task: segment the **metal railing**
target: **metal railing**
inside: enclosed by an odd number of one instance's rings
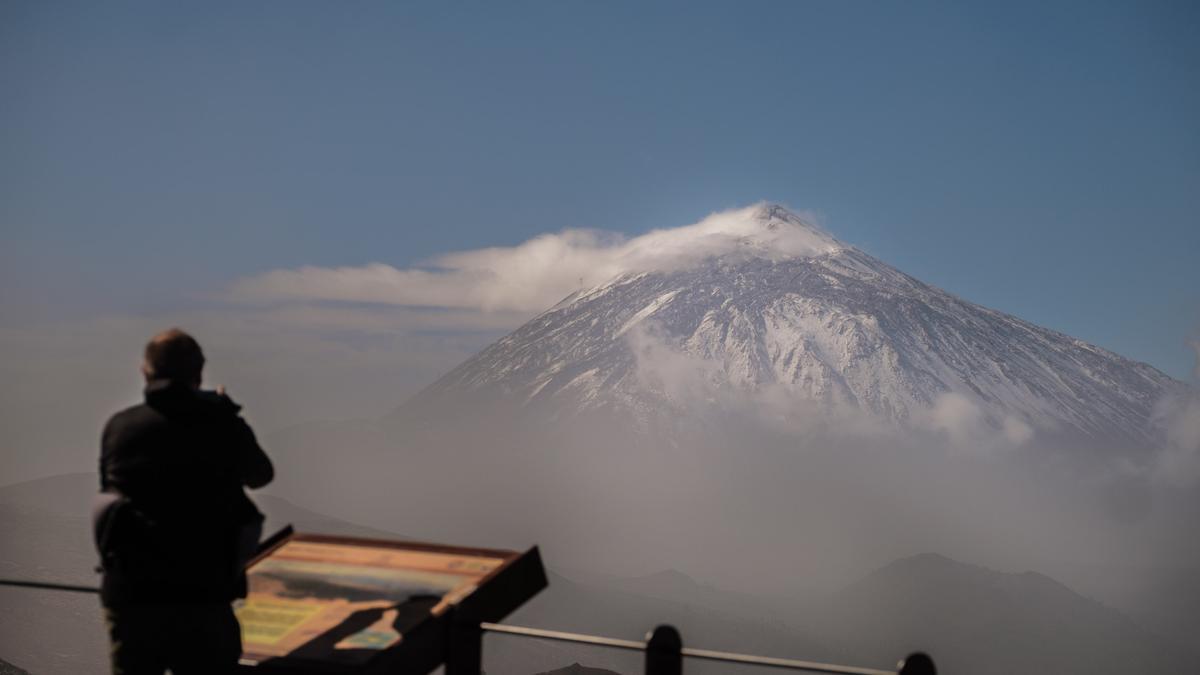
[[[503,624],[483,623],[480,628],[485,632],[591,645],[646,653],[646,675],[677,675],[682,672],[682,662],[684,658],[839,675],[935,675],[936,671],[932,660],[928,655],[919,652],[911,654],[899,663],[896,670],[885,670],[806,661],[686,647],[682,647],[682,638],[678,631],[670,625],[661,625],[648,634],[645,641],[630,640]]]
[[[684,658],[834,675],[936,675],[936,667],[931,657],[921,652],[911,653],[898,663],[895,670],[885,670],[702,649],[683,646],[681,634],[671,625],[660,625],[648,634],[644,641],[630,640],[538,628],[494,623],[481,623],[478,628],[478,634],[493,633],[524,638],[565,642],[645,653],[644,675],[682,675]],[[0,586],[9,586],[58,591],[99,594],[97,587],[52,582],[0,579]],[[475,664],[447,669],[447,675],[452,669],[457,673],[481,672]]]

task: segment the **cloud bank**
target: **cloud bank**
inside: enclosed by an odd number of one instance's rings
[[[309,266],[274,270],[234,282],[229,297],[242,302],[328,301],[478,310],[484,312],[539,312],[579,289],[598,285],[620,274],[677,269],[717,255],[740,252],[750,256],[781,258],[817,255],[839,249],[842,245],[816,225],[812,216],[796,217],[764,203],[713,214],[695,224],[676,228],[656,230],[633,238],[599,230],[569,229],[553,234],[544,234],[517,245],[456,252],[437,257],[424,266],[401,268],[378,262],[360,266],[338,267]]]

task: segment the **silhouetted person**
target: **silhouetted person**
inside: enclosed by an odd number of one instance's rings
[[[142,371],[145,377],[145,402],[113,415],[103,431],[100,464],[101,491],[117,495],[97,519],[97,540],[103,563],[102,599],[111,640],[113,672],[125,675],[160,674],[169,668],[176,675],[225,673],[233,670],[241,653],[240,629],[231,607],[232,599],[246,595],[246,581],[243,569],[246,541],[256,541],[262,518],[242,488],[258,488],[273,480],[273,467],[239,413],[240,407],[222,392],[200,390],[204,355],[195,339],[175,328],[155,336],[146,346]]]

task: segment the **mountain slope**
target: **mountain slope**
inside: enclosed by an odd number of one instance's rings
[[[632,416],[644,429],[655,425],[663,415],[678,417],[713,406],[754,406],[785,416],[806,408],[822,419],[859,415],[906,427],[963,435],[974,427],[992,429],[1019,443],[1036,431],[1143,443],[1157,436],[1150,422],[1155,403],[1183,386],[1159,371],[1068,336],[974,304],[916,280],[856,248],[845,245],[780,206],[766,205],[742,211],[726,238],[691,240],[685,253],[655,263],[655,269],[627,272],[597,287],[578,292],[476,355],[424,391],[397,413],[410,421],[447,407],[503,399],[545,421],[599,410]]]
[[[1129,672],[1184,673],[1191,669],[1184,654],[1144,630],[1121,613],[1078,594],[1052,578],[1033,572],[1014,574],[998,572],[933,554],[925,554],[895,561],[834,595],[821,613],[822,620],[810,630],[858,654],[883,656],[916,645],[937,657],[939,667],[947,672],[982,673],[1125,673]]]

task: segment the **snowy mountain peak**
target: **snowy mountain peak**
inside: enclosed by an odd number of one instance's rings
[[[833,237],[814,222],[797,214],[780,204],[768,202],[762,202],[752,207],[750,217],[763,225],[770,231],[789,227],[810,230],[819,235],[833,239]]]
[[[774,417],[793,417],[821,410],[827,420],[865,417],[942,434],[963,445],[997,434],[1008,442],[1022,443],[1039,433],[1081,433],[1090,438],[1145,441],[1157,434],[1150,423],[1157,403],[1183,386],[1160,372],[1062,334],[971,303],[923,283],[854,247],[846,246],[807,220],[774,203],[714,214],[693,225],[651,232],[632,241],[623,256],[623,269],[603,283],[575,293],[471,359],[418,396],[418,404],[446,403],[466,395],[497,395],[547,419],[563,419],[587,411],[609,411],[630,417],[641,426],[661,426],[655,419],[706,419],[713,407],[764,410]]]
[[[777,204],[763,203],[744,208],[712,214],[695,224],[683,227],[653,231],[634,240],[628,258],[636,262],[629,271],[666,271],[692,267],[712,258],[763,258],[777,261],[821,256],[848,248],[815,224]]]

